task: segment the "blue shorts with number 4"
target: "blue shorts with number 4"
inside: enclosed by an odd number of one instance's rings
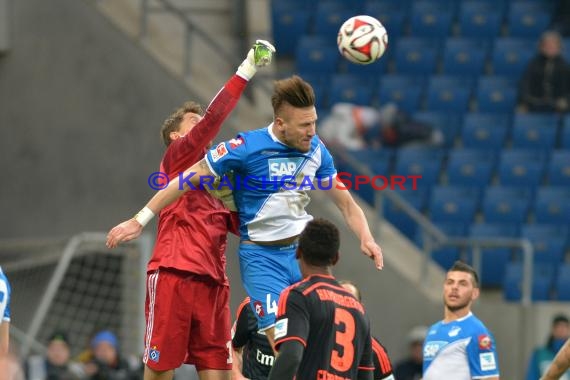
[[[243,285],[251,301],[251,306],[258,320],[258,329],[263,330],[271,327],[275,324],[279,296],[282,290],[302,279],[300,269],[296,257],[297,244],[285,245],[259,245],[242,243],[239,247],[240,270]]]

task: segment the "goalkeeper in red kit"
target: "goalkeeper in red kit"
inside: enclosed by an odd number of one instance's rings
[[[196,365],[200,379],[230,379],[232,366],[231,353],[231,333],[229,301],[229,284],[226,274],[226,237],[228,230],[237,233],[239,222],[219,199],[215,198],[202,189],[188,192],[178,200],[161,211],[155,247],[147,268],[147,289],[145,309],[146,326],[143,361],[145,365],[144,380],[173,379],[174,370],[184,363]],[[203,158],[225,119],[236,105],[249,80],[255,75],[257,68],[268,65],[276,49],[269,43],[258,39],[243,62],[214,98],[204,113],[197,103],[187,102],[164,122],[161,133],[167,148],[159,168],[171,179]],[[134,218],[124,223],[140,223]],[[122,228],[122,224],[114,228]]]

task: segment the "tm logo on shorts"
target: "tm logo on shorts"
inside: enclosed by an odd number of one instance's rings
[[[151,348],[149,352],[149,359],[153,361],[158,363],[159,361],[160,355],[160,351],[156,349],[157,347],[155,346]]]

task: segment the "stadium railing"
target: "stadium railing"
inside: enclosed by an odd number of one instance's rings
[[[423,267],[420,273],[422,278],[418,279],[420,284],[427,284],[428,263],[431,259],[431,252],[435,249],[443,247],[456,247],[462,249],[471,249],[473,256],[473,267],[481,276],[483,248],[519,248],[523,254],[523,275],[521,304],[528,307],[531,303],[531,293],[533,278],[533,263],[534,249],[529,239],[503,238],[460,238],[448,236],[435,225],[421,212],[414,207],[395,191],[391,190],[374,191],[374,206],[377,211],[378,223],[384,223],[383,210],[386,200],[393,203],[411,218],[418,226],[423,236]],[[361,174],[371,178],[375,176],[368,167],[353,158],[342,149],[334,149],[335,156],[347,163]]]
[[[213,36],[189,17],[189,14],[195,14],[201,11],[194,8],[185,8],[168,0],[157,0],[151,3],[151,0],[140,0],[139,38],[142,40],[148,37],[150,31],[149,24],[149,19],[152,14],[168,13],[176,17],[181,22],[184,27],[184,36],[182,71],[184,77],[189,78],[191,73],[191,62],[193,42],[193,38],[199,38],[205,42],[205,45],[210,47],[212,52],[220,57],[220,62],[225,62],[229,65],[231,69],[235,68],[241,63],[242,55],[240,54],[236,55],[234,51],[230,51]],[[245,22],[245,16],[240,12],[235,12],[235,15],[232,14],[234,25],[239,30],[244,28]],[[238,40],[240,47],[235,50],[246,52],[249,46],[251,41],[247,41],[242,38]],[[271,88],[263,81],[256,81],[255,85],[262,89],[267,94],[271,94]],[[245,11],[246,8],[243,0],[236,0],[234,9]],[[241,35],[244,33],[236,33],[236,35]]]

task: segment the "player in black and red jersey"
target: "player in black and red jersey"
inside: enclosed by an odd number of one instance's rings
[[[373,364],[374,362],[374,380],[394,380],[392,363],[384,346],[380,343],[378,339],[372,336]],[[359,302],[362,302],[362,298],[360,290],[353,282],[346,280],[340,280],[339,284],[352,293],[357,298]]]
[[[362,305],[351,293],[341,286],[333,276],[331,269],[339,260],[339,231],[333,224],[323,219],[315,219],[307,224],[300,236],[297,255],[304,280],[287,288],[282,292],[279,300],[275,333],[276,348],[280,351],[268,379],[333,379],[337,380],[354,379],[373,379],[373,368],[370,329],[369,321]]]
[[[236,320],[232,328],[232,346],[234,351],[232,373],[232,379],[239,380],[245,379],[266,380],[269,374],[275,359],[274,352],[265,334],[258,331],[258,322],[250,303],[250,298],[246,297],[238,307]]]

